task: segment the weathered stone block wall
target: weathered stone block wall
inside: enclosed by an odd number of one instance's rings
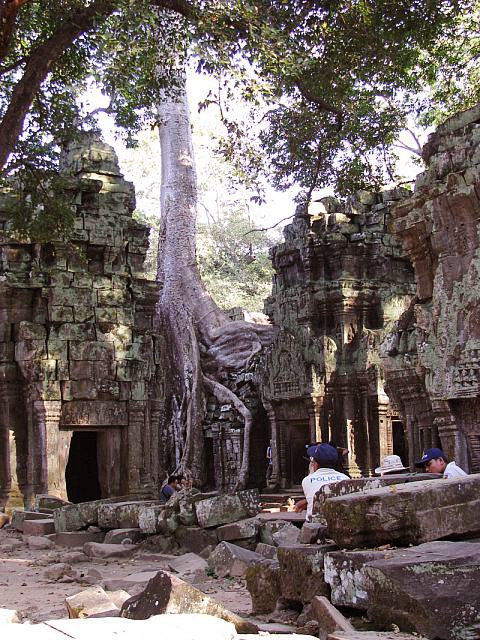
[[[428,169],[418,176],[413,195],[393,208],[394,228],[414,266],[417,290],[415,303],[385,344],[388,391],[395,400],[408,424],[412,456],[417,457],[424,447],[440,444],[460,465],[473,471],[480,471],[480,424],[478,418],[480,387],[480,242],[480,106],[448,119],[431,135],[422,152]]]
[[[389,231],[392,205],[406,196],[405,190],[397,189],[379,193],[359,192],[356,197],[343,203],[333,197],[320,200],[318,213],[313,216],[299,210],[292,224],[285,228],[285,242],[272,250],[272,258],[275,272],[272,296],[266,302],[267,313],[281,330],[265,362],[264,401],[269,413],[275,452],[273,482],[285,485],[298,483],[307,468],[295,468],[295,460],[303,460],[306,442],[332,440],[349,450],[349,467],[353,474],[369,474],[383,456],[403,445],[403,431],[399,423],[401,443],[393,431],[396,413],[384,391],[383,376],[378,348],[388,330],[408,306],[415,290],[412,268],[398,241]]]
[[[243,455],[244,429],[244,420],[231,404],[220,405],[214,397],[209,397],[207,404],[207,409],[203,426],[204,430],[206,452],[207,480],[208,485],[222,491],[233,491],[236,485]],[[259,397],[258,382],[255,371],[256,365],[252,362],[248,371],[232,374],[227,382],[228,386],[242,401],[252,413],[254,421],[254,427],[251,434],[249,480],[249,486],[261,488],[265,483],[266,459],[265,455],[268,442],[267,423],[267,418]]]
[[[0,493],[3,504],[11,487],[9,439],[15,447],[18,483],[27,504],[36,493],[52,493],[66,498],[65,470],[76,431],[96,431],[99,485],[102,496],[146,492],[156,486],[159,472],[158,413],[157,373],[158,361],[156,354],[159,336],[154,332],[154,306],[158,298],[158,284],[142,279],[142,267],[148,245],[148,229],[133,220],[134,187],[122,178],[113,148],[87,136],[70,145],[63,155],[61,171],[71,177],[69,186],[75,218],[72,242],[41,244],[15,241],[8,237],[8,224],[4,216],[4,230],[0,243],[0,460]],[[3,203],[11,194],[4,194]]]

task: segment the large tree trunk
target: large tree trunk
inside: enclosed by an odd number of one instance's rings
[[[160,324],[169,349],[170,365],[174,373],[167,399],[169,405],[168,418],[171,424],[170,433],[181,433],[181,454],[178,469],[191,476],[194,483],[200,485],[205,481],[204,444],[202,424],[205,412],[205,391],[209,391],[222,403],[231,402],[245,421],[243,456],[237,487],[244,487],[248,481],[249,443],[252,420],[251,412],[225,385],[227,373],[244,368],[252,356],[272,340],[272,326],[230,321],[203,287],[196,264],[196,234],[197,188],[187,97],[184,85],[175,98],[167,96],[158,108],[162,164],[161,215],[158,261],[158,279],[164,284],[158,308]]]

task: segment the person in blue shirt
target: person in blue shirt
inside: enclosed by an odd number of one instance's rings
[[[167,502],[169,498],[182,488],[183,476],[181,475],[170,475],[167,482],[162,488],[160,492],[160,500]]]

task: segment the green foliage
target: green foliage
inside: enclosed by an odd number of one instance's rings
[[[186,56],[196,59],[200,71],[229,74],[236,89],[257,109],[263,100],[267,106],[260,127],[263,159],[256,145],[250,145],[249,128],[228,120],[227,135],[220,142],[221,152],[234,163],[238,175],[268,174],[280,189],[296,183],[307,200],[313,189],[331,185],[340,193],[384,182],[386,165],[393,163],[388,148],[406,121],[407,114],[414,112],[426,121],[437,121],[442,115],[478,99],[478,3],[465,0],[338,0],[233,0],[225,4],[210,0],[170,0],[166,10],[160,2],[115,0],[110,18],[98,21],[97,28],[80,36],[68,49],[43,84],[30,111],[25,132],[10,161],[11,171],[36,158],[56,155],[54,141],[71,134],[85,114],[78,99],[92,78],[112,100],[109,109],[129,140],[146,124],[154,124],[157,104],[166,90],[174,90]],[[0,118],[4,114],[31,52],[60,26],[70,21],[74,11],[92,3],[75,0],[27,2],[20,11],[14,41],[0,71]],[[87,118],[83,126],[93,126],[92,120]],[[427,98],[418,101],[419,91]],[[424,93],[432,85],[431,96]]]
[[[26,166],[18,175],[15,180],[4,181],[2,185],[4,194],[12,197],[6,199],[2,214],[7,216],[10,222],[9,235],[20,240],[42,242],[63,241],[69,238],[73,226],[75,210],[73,206],[75,195],[71,182],[54,171],[34,168]]]
[[[432,50],[424,55],[420,62],[421,76],[428,88],[424,101],[415,101],[420,122],[425,125],[438,125],[447,117],[459,111],[472,107],[480,101],[480,1],[472,0],[469,10],[464,12],[438,37]]]
[[[197,261],[201,277],[206,288],[220,307],[227,309],[238,306],[251,311],[263,311],[263,301],[270,294],[273,272],[268,252],[276,241],[264,231],[252,231],[252,225],[243,209],[229,211],[220,221],[208,224],[203,223],[197,226]]]

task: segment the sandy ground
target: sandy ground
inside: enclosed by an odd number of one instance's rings
[[[51,565],[58,563],[68,563],[79,574],[87,574],[89,570],[96,570],[101,574],[94,579],[94,583],[103,585],[104,580],[122,577],[142,571],[154,571],[166,568],[166,557],[159,554],[139,551],[132,559],[85,559],[80,562],[70,563],[72,553],[78,554],[82,549],[68,549],[60,546],[50,550],[30,550],[27,544],[23,542],[21,534],[7,529],[0,529],[0,607],[17,610],[23,619],[37,622],[68,617],[64,601],[66,597],[82,591],[92,585],[80,580],[69,582],[55,581],[48,578],[45,573]],[[215,579],[204,576],[201,581],[193,582],[196,587],[207,593],[232,611],[247,617],[251,610],[251,599],[242,579]],[[179,573],[180,578],[193,580]],[[68,577],[60,580],[70,580]]]

